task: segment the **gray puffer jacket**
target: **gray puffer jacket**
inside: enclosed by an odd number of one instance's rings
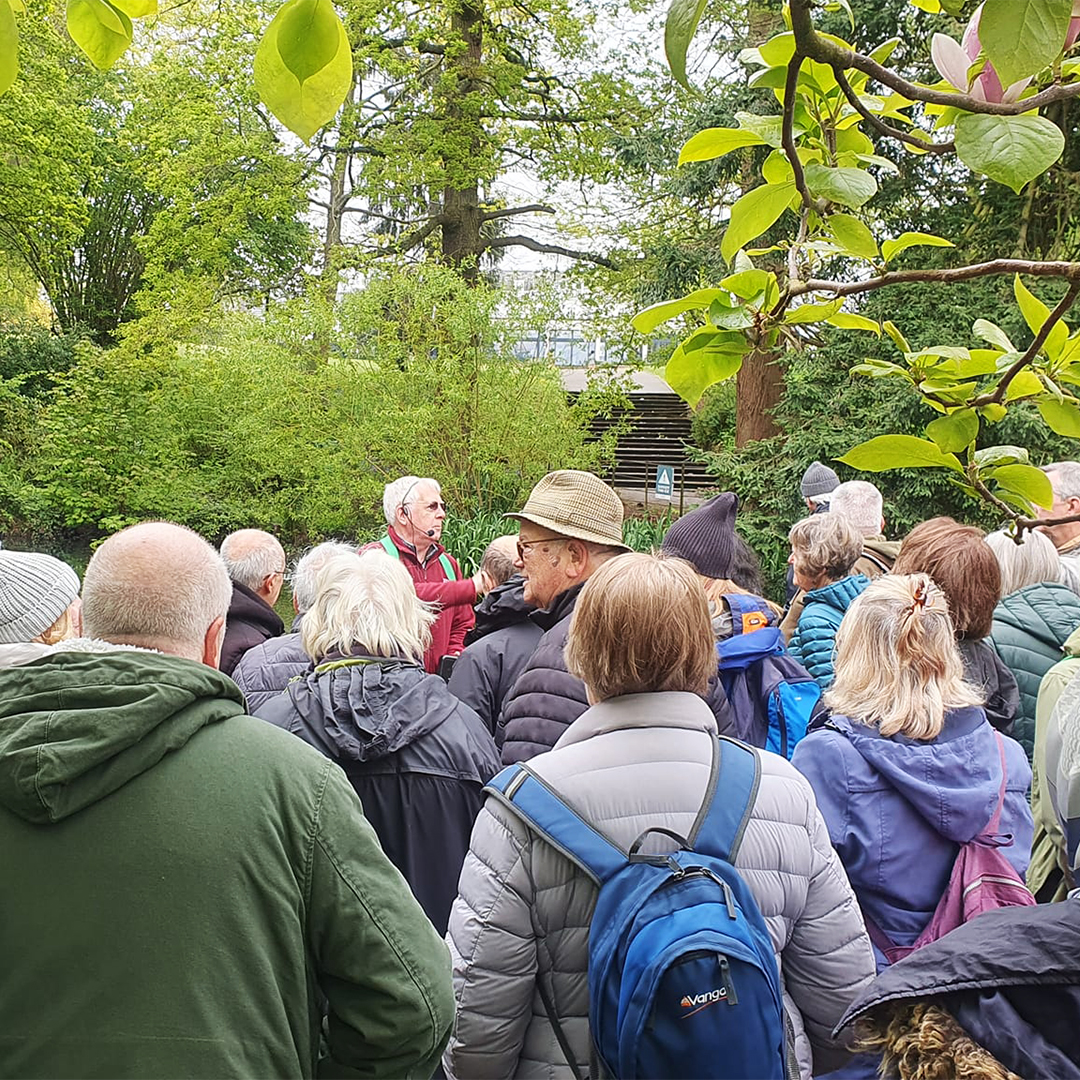
[[[450,1076],[468,1078],[540,1077],[561,1080],[572,1076],[536,989],[537,978],[545,980],[583,1075],[589,1067],[587,944],[597,889],[566,857],[536,835],[499,802],[489,796],[475,824],[449,926],[457,1015],[443,1064]],[[830,1034],[846,1007],[875,976],[874,956],[853,894],[807,782],[783,758],[760,750],[762,777],[755,804],[736,862],[759,903],[777,953],[802,1077],[827,1072],[847,1056]],[[647,827],[664,826],[682,835],[690,834],[710,777],[716,719],[702,698],[681,692],[617,697],[590,708],[567,729],[552,752],[533,759],[529,767],[625,851]]]

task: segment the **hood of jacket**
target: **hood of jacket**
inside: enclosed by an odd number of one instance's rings
[[[844,733],[853,747],[879,776],[888,782],[939,834],[956,843],[966,843],[985,829],[996,805],[1002,778],[1001,760],[996,738],[988,738],[984,712],[981,707],[964,707],[947,712],[943,731],[932,741],[913,740],[902,736],[883,737],[877,728],[853,722],[845,717],[834,715],[826,725]]]
[[[231,621],[240,621],[264,629],[269,637],[276,637],[284,634],[284,622],[272,607],[252,590],[234,580],[233,591],[227,615],[227,624]]]
[[[426,673],[422,667],[401,658],[351,657],[327,660],[306,677],[290,684],[286,692],[299,717],[311,728],[322,732],[340,758],[358,761],[370,761],[397,752],[432,731],[464,707],[449,691],[440,677]]]
[[[474,628],[464,637],[466,646],[500,629],[526,621],[535,608],[524,601],[524,577],[515,574],[505,582],[497,586],[484,596],[480,603],[475,609],[476,620]]]
[[[218,671],[196,662],[149,651],[123,649],[99,643],[100,652],[59,650],[29,664],[0,670],[0,804],[25,820],[41,825],[60,821],[101,800],[158,763],[166,754],[179,749],[204,726],[244,713],[243,697],[233,682]]]
[[[957,639],[957,646],[963,662],[965,680],[981,690],[985,698],[984,708],[991,725],[1000,731],[1007,733],[1011,730],[1014,719],[1020,706],[1020,695],[1015,677],[1002,661],[986,639]]]
[[[813,603],[820,603],[833,608],[842,613],[846,611],[852,602],[869,584],[869,579],[861,574],[848,576],[806,593],[805,598],[806,605]]]
[[[1061,643],[1073,635],[1080,619],[1080,599],[1066,586],[1057,582],[1044,582],[1026,587],[1003,598],[995,608],[993,636],[996,640],[1003,626],[1038,640],[1055,653],[1062,651]]]
[[[0,646],[0,668],[6,668],[26,664],[50,654],[53,650],[52,646],[35,642],[2,643]]]
[[[880,535],[864,538],[863,543],[864,552],[877,557],[891,567],[898,555],[901,547],[901,541],[891,541]]]

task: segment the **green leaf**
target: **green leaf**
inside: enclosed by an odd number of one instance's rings
[[[0,0],[0,94],[6,92],[16,80],[19,71],[18,52],[18,32],[11,4],[6,0]]]
[[[888,336],[890,337],[902,352],[906,354],[912,352],[911,347],[907,340],[901,332],[891,320],[886,320],[883,324],[883,328]]]
[[[736,273],[721,280],[721,287],[746,301],[756,296],[763,296],[761,307],[770,306],[778,299],[779,291],[776,276],[772,272],[756,269],[739,270],[740,261],[738,255],[735,261]]]
[[[1063,50],[1072,10],[1072,0],[985,0],[978,27],[979,39],[989,61],[993,64],[1004,88],[1025,77],[1034,75],[1052,63]]]
[[[892,260],[896,255],[909,248],[916,246],[950,247],[954,245],[947,239],[926,233],[918,232],[904,232],[897,239],[883,241],[881,248],[883,257],[886,263]]]
[[[256,54],[254,68],[256,87],[260,97],[281,123],[305,141],[335,117],[352,85],[352,53],[345,30],[331,0],[287,0],[268,27]]]
[[[926,428],[926,434],[942,451],[955,453],[966,449],[979,434],[979,422],[977,414],[972,409],[961,409],[930,422]]]
[[[765,143],[776,149],[782,148],[782,117],[777,115],[761,115],[742,112],[737,112],[735,116],[740,125],[740,129],[754,133]],[[797,124],[793,130],[796,135],[800,134],[802,129]]]
[[[1061,155],[1064,148],[1064,138],[1061,131],[1054,123],[1042,116],[998,116],[964,113],[957,118],[955,126],[955,143],[958,156],[971,169],[1011,188],[1018,193],[1030,180],[1046,171]]]
[[[997,403],[992,403],[979,407],[977,411],[987,422],[992,424],[997,423],[1007,415],[1007,410],[1005,406]]]
[[[1028,451],[1024,448],[1011,445],[1000,445],[977,450],[974,455],[975,464],[981,469],[991,468],[996,466],[1021,463],[1026,464],[1029,460]]]
[[[794,34],[789,31],[775,36],[758,48],[763,61],[770,66],[786,66],[794,56],[795,48]]]
[[[821,322],[826,320],[838,311],[843,299],[838,299],[822,303],[807,303],[795,308],[788,309],[783,320],[786,324],[805,324]]]
[[[984,319],[977,319],[973,325],[973,333],[982,340],[1007,352],[1016,352],[1015,348],[1005,332],[994,323]]]
[[[985,475],[989,476],[996,481],[999,486],[1018,495],[1029,502],[1047,509],[1051,507],[1053,500],[1052,486],[1046,473],[1035,467],[1028,464],[1008,464],[986,471]]]
[[[718,288],[706,288],[694,291],[681,298],[657,303],[638,313],[631,321],[631,326],[640,333],[649,334],[658,326],[674,317],[689,311],[709,308],[713,301],[723,298],[723,291]]]
[[[721,254],[729,263],[740,248],[763,233],[774,224],[788,206],[795,190],[794,181],[776,185],[764,184],[752,190],[738,199],[731,208],[729,223],[721,244]]]
[[[743,352],[712,345],[709,340],[717,336],[708,330],[697,333],[676,348],[665,368],[665,382],[693,407],[708,387],[737,373],[742,364]]]
[[[720,128],[708,128],[696,134],[685,143],[680,153],[678,164],[717,159],[736,149],[763,144],[764,140],[753,132],[740,129]]]
[[[714,301],[709,308],[708,317],[713,326],[720,329],[733,330],[741,330],[752,326],[754,321],[754,315],[743,306],[730,306],[719,299]]]
[[[1039,411],[1048,427],[1057,434],[1076,438],[1080,438],[1080,410],[1073,404],[1048,398],[1037,403]]]
[[[689,46],[695,34],[706,5],[706,0],[672,0],[666,17],[664,38],[666,55],[673,78],[682,85],[688,88],[686,73],[686,60]]]
[[[877,182],[871,174],[858,168],[833,168],[812,162],[805,166],[805,176],[807,184],[814,193],[830,201],[856,210],[869,200],[877,191]]]
[[[68,0],[67,11],[67,29],[74,42],[99,70],[108,70],[132,43],[133,30],[130,18],[105,0]]]
[[[875,259],[878,255],[878,247],[869,228],[859,219],[851,215],[837,213],[830,216],[827,223],[830,232],[846,252],[860,258]]]
[[[147,17],[158,13],[158,0],[112,0],[114,6],[124,12],[132,19]]]
[[[1045,304],[1025,287],[1018,274],[1014,278],[1014,295],[1030,330],[1037,335],[1051,314],[1050,310]],[[1059,321],[1051,328],[1043,347],[1051,360],[1058,360],[1068,340],[1069,330],[1063,319]]]
[[[876,472],[898,468],[919,467],[945,467],[963,475],[964,471],[958,459],[952,454],[943,453],[934,442],[907,435],[883,435],[871,439],[857,446],[837,460],[861,471]]]
[[[869,331],[880,337],[881,333],[881,326],[875,321],[864,316],[852,313],[839,312],[825,320],[831,325],[840,329],[851,329]]]
[[[1020,371],[1009,384],[1006,394],[1006,400],[1011,401],[1036,395],[1043,393],[1044,388],[1037,374],[1029,368]]]

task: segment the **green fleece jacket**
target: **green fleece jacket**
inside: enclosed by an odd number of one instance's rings
[[[231,680],[203,665],[154,653],[115,650],[93,655],[63,651],[0,675],[0,1077],[307,1077],[315,1074],[390,1077],[430,1075],[448,1035],[453,1007],[447,950],[384,854],[343,772],[300,740],[244,713],[242,696]],[[325,1001],[325,1049],[319,1060]]]

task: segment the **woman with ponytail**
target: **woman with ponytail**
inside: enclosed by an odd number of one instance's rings
[[[834,683],[824,698],[832,714],[825,727],[811,733],[797,746],[792,763],[808,778],[864,913],[899,947],[913,944],[930,920],[948,882],[960,845],[985,832],[998,802],[1005,762],[1005,793],[998,832],[1012,838],[1001,850],[1022,879],[1028,863],[1033,828],[1028,796],[1032,774],[1020,745],[1006,736],[999,740],[986,718],[977,689],[963,681],[963,667],[944,595],[926,574],[884,576],[873,583],[852,603],[838,633]],[[887,965],[883,954],[876,949],[879,969]]]

